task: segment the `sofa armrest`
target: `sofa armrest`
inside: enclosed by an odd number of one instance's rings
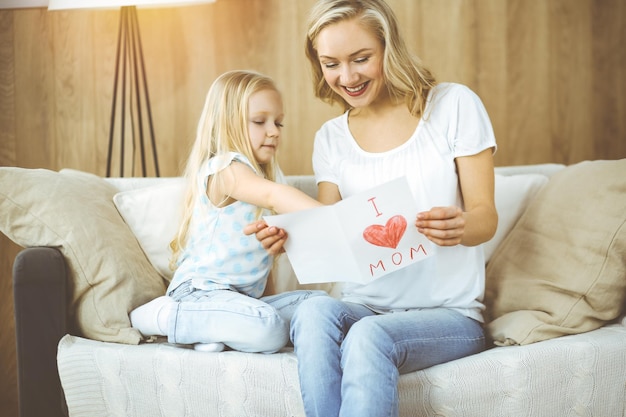
[[[55,416],[67,416],[65,401],[59,378],[56,359],[58,342],[67,333],[66,280],[66,267],[63,255],[55,248],[35,247],[22,250],[16,257],[13,268],[13,283],[18,373],[19,417]]]

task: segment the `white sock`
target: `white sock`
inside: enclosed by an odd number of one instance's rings
[[[225,345],[224,344],[219,342],[214,342],[216,343],[200,343],[194,344],[194,350],[204,352],[220,352],[224,350],[225,349]]]
[[[143,336],[167,336],[167,325],[169,317],[175,306],[176,302],[169,296],[161,296],[133,310],[129,315],[132,326],[141,332]]]

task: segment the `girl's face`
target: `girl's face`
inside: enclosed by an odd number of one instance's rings
[[[281,96],[277,91],[270,89],[266,89],[255,92],[250,96],[248,106],[249,110],[248,119],[248,129],[252,150],[256,161],[261,164],[269,163],[274,156],[279,145],[283,118],[283,105]]]
[[[356,20],[352,19],[332,24],[321,30],[316,39],[316,47],[320,64],[326,83],[350,105],[355,108],[362,108],[370,105],[378,99],[382,91],[386,91],[382,68],[383,62],[383,45],[370,31],[359,24]]]

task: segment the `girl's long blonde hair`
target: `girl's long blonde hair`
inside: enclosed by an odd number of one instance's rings
[[[305,52],[311,65],[315,96],[330,104],[339,103],[345,111],[352,107],[325,82],[316,47],[316,41],[320,32],[329,25],[347,20],[357,19],[359,23],[372,32],[380,41],[384,48],[383,65],[383,71],[390,96],[399,99],[404,99],[408,108],[412,115],[418,117],[423,115],[430,90],[437,84],[435,78],[416,55],[411,54],[400,34],[396,17],[392,9],[382,0],[319,0],[312,9],[309,16]]]
[[[248,127],[249,120],[248,113],[250,95],[262,90],[270,90],[279,91],[272,79],[255,71],[236,70],[224,73],[214,81],[207,94],[204,107],[198,124],[196,138],[189,156],[184,174],[187,181],[187,186],[183,214],[178,232],[170,244],[172,255],[169,268],[174,269],[181,251],[186,245],[194,207],[197,200],[205,190],[200,190],[198,186],[202,166],[212,157],[230,152],[236,152],[246,156],[257,172],[268,180],[275,181],[276,158],[265,164],[260,164],[256,161],[251,146]],[[220,183],[220,173],[215,173],[208,187],[217,187]]]

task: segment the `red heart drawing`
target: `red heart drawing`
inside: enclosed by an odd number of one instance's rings
[[[406,219],[402,215],[397,215],[390,218],[384,226],[380,225],[371,225],[366,228],[363,233],[363,236],[366,241],[374,245],[392,248],[396,248],[405,232],[407,225]]]

